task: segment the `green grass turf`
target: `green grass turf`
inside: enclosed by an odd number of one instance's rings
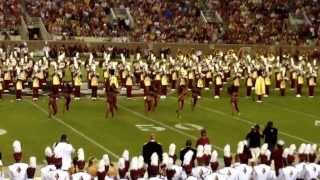
[[[258,123],[263,128],[267,121],[272,120],[281,132],[279,137],[287,143],[295,143],[299,144],[304,141],[320,143],[320,128],[314,125],[314,120],[320,120],[320,113],[319,109],[320,95],[313,98],[304,97],[298,99],[288,90],[287,97],[280,97],[278,91],[272,91],[272,97],[264,98],[265,102],[261,104],[254,103],[251,98],[241,97],[239,103],[241,116],[232,116],[229,98],[225,93],[221,99],[216,100],[207,92],[203,91],[203,95],[194,111],[191,111],[189,96],[186,102],[184,112],[181,119],[177,118],[175,112],[177,105],[176,95],[172,94],[166,100],[161,100],[155,113],[144,114],[143,99],[139,98],[128,100],[124,97],[118,97],[119,108],[114,119],[105,119],[105,100],[92,101],[84,97],[79,101],[72,101],[71,112],[61,113],[61,102],[59,102],[60,111],[57,118],[65,123],[65,125],[54,119],[50,119],[43,111],[47,111],[47,97],[42,97],[34,105],[30,98],[25,97],[23,101],[17,102],[11,96],[6,96],[0,102],[0,129],[4,129],[8,132],[0,137],[0,151],[2,151],[4,164],[7,165],[12,162],[12,142],[16,139],[21,140],[25,160],[32,155],[37,156],[39,165],[43,162],[44,148],[58,140],[62,133],[66,133],[75,148],[84,147],[87,158],[93,156],[100,158],[105,152],[100,145],[121,156],[123,149],[128,149],[132,155],[140,154],[142,145],[147,141],[150,132],[142,131],[135,126],[141,124],[153,125],[165,128],[162,132],[155,132],[159,142],[163,144],[164,150],[167,151],[170,143],[175,142],[178,150],[183,147],[186,139],[190,138],[194,140],[199,136],[199,131],[195,129],[191,130],[185,130],[177,129],[174,125],[180,123],[191,123],[205,127],[214,146],[223,148],[225,144],[230,143],[234,153],[238,141],[243,140],[251,125]],[[95,142],[92,143],[78,133],[69,129],[70,126]],[[116,161],[116,157],[110,156],[112,161]],[[241,90],[242,97],[245,90]]]

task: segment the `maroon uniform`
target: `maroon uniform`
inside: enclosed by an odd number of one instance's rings
[[[72,89],[71,85],[67,84],[66,88],[65,89],[64,97],[65,101],[65,110],[69,111],[70,107],[71,99]]]
[[[56,97],[54,95],[50,95],[49,98],[48,107],[49,105],[49,116],[50,118],[52,114],[53,115],[55,116],[57,114],[58,110],[57,106]]]
[[[232,109],[232,113],[236,112],[239,113],[238,102],[238,96],[236,92],[233,92],[231,95],[231,99],[230,102],[231,100]]]
[[[107,92],[107,99],[108,107],[106,111],[106,119],[108,116],[108,112],[110,112],[112,117],[114,117],[115,110],[117,109],[117,91],[115,86],[113,84]]]
[[[200,88],[194,87],[192,89],[192,109],[193,111],[197,103],[198,99],[200,95]]]
[[[179,116],[180,118],[180,112],[183,110],[184,106],[184,101],[188,93],[188,91],[186,87],[184,87],[182,92],[179,96],[178,101],[178,109],[176,110],[178,118]]]

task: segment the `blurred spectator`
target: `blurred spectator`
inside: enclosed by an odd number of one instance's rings
[[[272,150],[276,144],[277,142],[278,136],[278,132],[277,128],[274,128],[273,126],[273,122],[271,121],[269,121],[266,126],[264,130],[263,131],[263,135],[265,140],[265,144],[266,143],[268,144],[268,148]]]
[[[200,137],[197,141],[196,143],[196,147],[200,145],[204,145],[203,146],[207,144],[210,144],[210,141],[208,137],[207,138],[207,133],[205,129],[202,129],[200,132]]]
[[[150,137],[149,142],[144,145],[143,148],[143,152],[144,162],[150,166],[151,156],[153,153],[157,153],[158,156],[160,161],[162,161],[162,154],[163,152],[161,144],[160,144],[157,142],[154,134],[151,134]]]
[[[250,132],[246,135],[246,139],[248,142],[249,148],[257,148],[261,146],[261,142],[260,138],[263,136],[260,134],[260,127],[258,125],[254,125],[256,126],[252,127]]]
[[[196,154],[197,154],[195,149],[193,148],[192,147],[192,142],[190,139],[186,141],[186,145],[185,148],[183,148],[180,152],[180,158],[181,162],[184,162],[184,157],[187,152],[191,150],[193,153],[192,161],[194,161],[196,158]]]

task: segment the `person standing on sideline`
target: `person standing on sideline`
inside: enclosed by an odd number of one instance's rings
[[[162,160],[162,156],[163,152],[162,145],[156,141],[155,134],[152,133],[150,136],[149,142],[148,142],[143,146],[143,150],[142,155],[143,153],[144,162],[149,165],[150,165],[151,160],[151,156],[153,153],[157,153],[160,163]]]
[[[273,122],[271,121],[269,121],[266,126],[264,130],[263,131],[263,135],[265,140],[265,144],[266,143],[268,144],[268,148],[271,150],[273,149],[277,142],[278,138],[278,129],[273,127]]]
[[[210,141],[207,135],[207,133],[205,129],[202,129],[200,132],[200,138],[197,140],[196,144],[196,148],[197,147],[200,145],[204,146],[205,145],[210,144]]]
[[[72,164],[72,156],[74,152],[74,149],[72,145],[68,142],[68,138],[67,135],[63,134],[60,139],[60,143],[59,141],[54,148],[54,154],[62,158],[62,165],[61,169],[65,171],[67,171],[71,168]]]

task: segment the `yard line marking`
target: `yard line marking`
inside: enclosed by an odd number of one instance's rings
[[[197,140],[197,137],[184,132],[176,129],[168,125],[158,121],[152,118],[150,118],[144,115],[143,114],[126,107],[122,106],[123,105],[118,104],[118,106],[126,111],[127,111],[139,117],[152,122],[167,128],[168,129],[169,129],[181,135],[187,136],[188,137],[194,140]],[[214,147],[215,148],[222,152],[223,150],[224,149],[216,145],[213,145]]]
[[[199,107],[204,109],[210,112],[211,112],[225,116],[232,117],[230,118],[236,119],[243,122],[248,124],[250,125],[254,125],[257,124],[253,122],[245,119],[243,119],[239,117],[235,117],[221,111],[207,108],[203,107],[200,105],[198,105]],[[286,136],[294,139],[299,140],[303,142],[309,143],[313,143],[313,142],[300,137],[289,134],[282,131],[279,131],[279,133]],[[207,99],[211,101],[212,101],[212,100],[208,98],[204,98],[202,99]]]
[[[89,142],[103,150],[111,155],[117,159],[120,157],[115,153],[110,150],[99,143],[93,139],[86,135],[80,131],[76,129],[59,118],[55,117],[52,118],[57,121],[59,123],[68,128],[77,134],[85,139]],[[39,110],[45,114],[48,115],[50,114],[44,109],[35,103],[27,100],[26,102],[32,105]]]

